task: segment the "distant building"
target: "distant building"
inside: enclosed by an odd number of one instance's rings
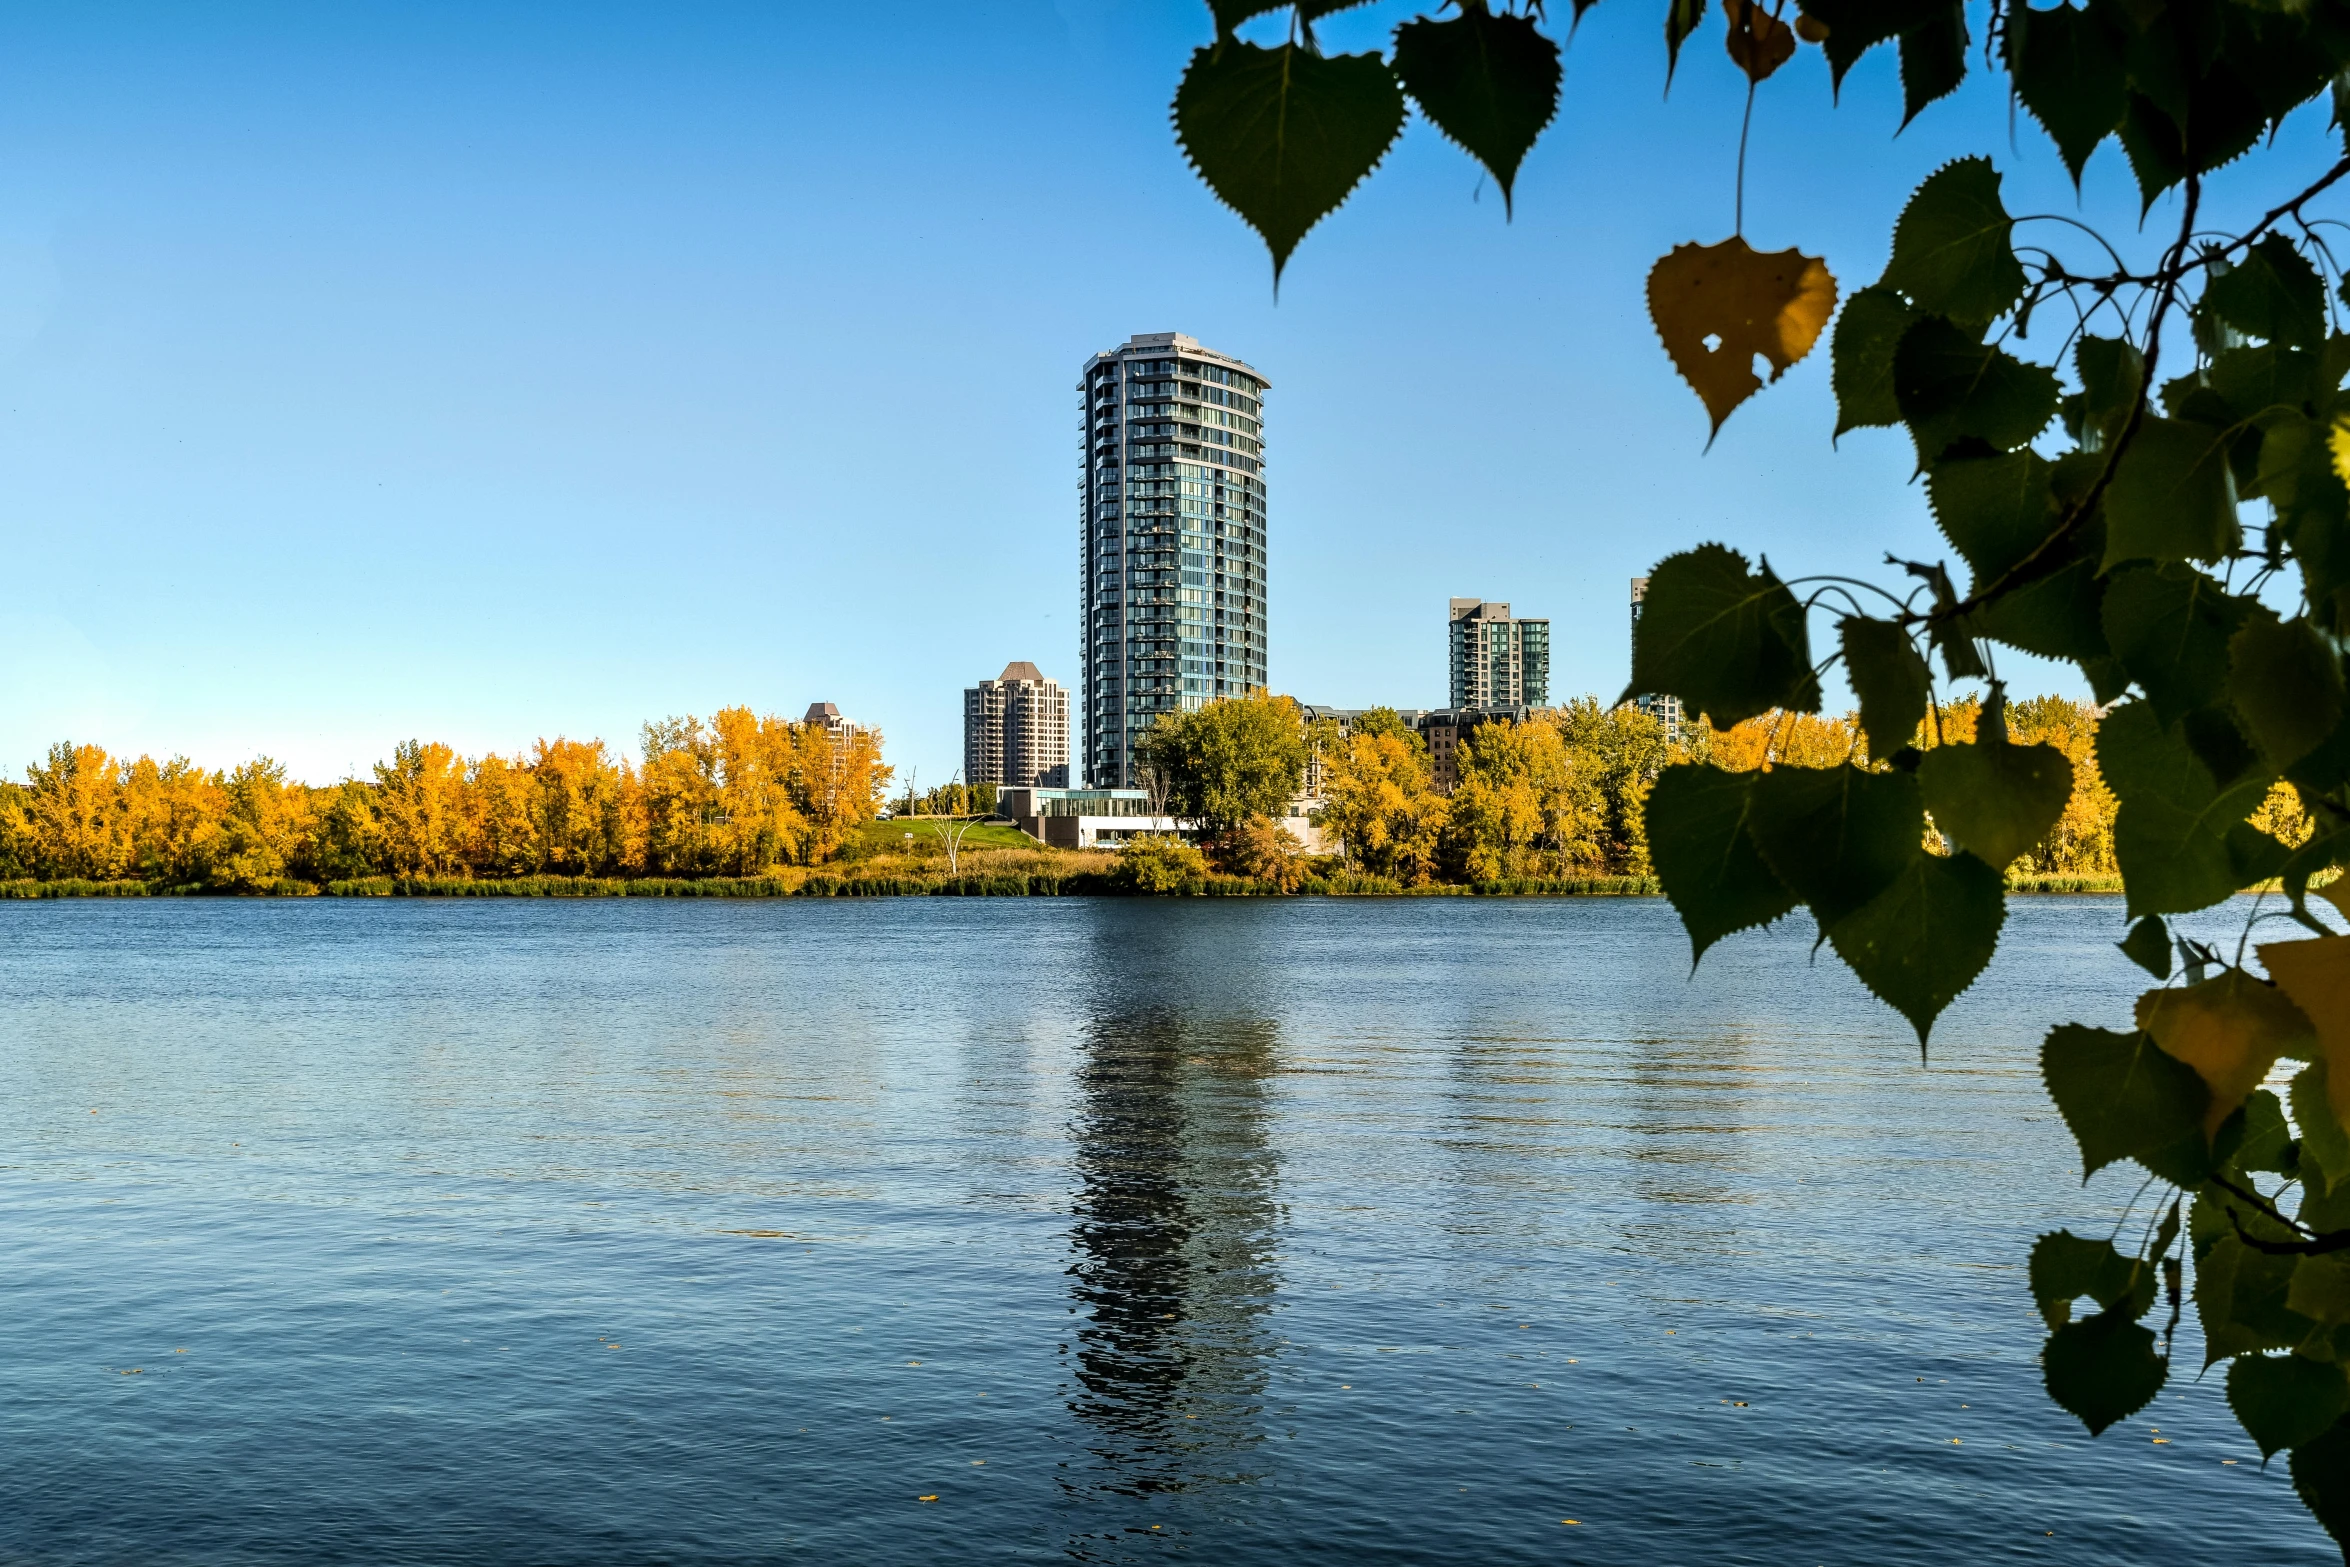
[[[1448,634],[1450,707],[1480,710],[1544,706],[1548,704],[1549,620],[1512,618],[1509,605],[1456,597],[1449,601]]]
[[[819,702],[810,704],[802,723],[822,726],[834,740],[841,741],[861,732],[864,727],[844,719],[835,704],[828,702]]]
[[[1457,749],[1480,726],[1494,721],[1524,723],[1536,715],[1531,705],[1492,708],[1392,709],[1398,718],[1422,737],[1428,745],[1431,783],[1438,792],[1449,795],[1459,782]],[[1351,734],[1357,721],[1372,709],[1342,709],[1325,705],[1299,704],[1306,721],[1329,720],[1337,722],[1343,732]],[[1316,801],[1322,796],[1321,757],[1317,753],[1309,760],[1304,795]]]
[[[1659,720],[1669,743],[1679,744],[1683,737],[1684,715],[1681,699],[1674,696],[1639,694],[1634,697],[1633,704],[1638,710]],[[1645,576],[1630,578],[1630,623],[1635,636],[1649,579]]]
[[[1070,721],[1068,693],[1058,683],[1045,677],[1034,662],[1016,661],[1006,665],[1001,675],[964,691],[964,779],[967,784],[1056,789],[1068,787],[1070,772]]]
[[[1081,789],[1011,786],[998,792],[996,813],[1012,820],[1022,831],[1048,845],[1067,848],[1092,848],[1116,846],[1138,836],[1194,837],[1194,832],[1153,802],[1148,792],[1140,789]]]
[[[1264,689],[1267,677],[1266,520],[1262,403],[1268,382],[1250,366],[1179,333],[1140,334],[1087,360],[1081,376],[1081,554],[1083,778],[1091,786],[1122,789],[1135,783],[1134,744],[1161,713],[1196,710],[1219,696],[1238,696]]]

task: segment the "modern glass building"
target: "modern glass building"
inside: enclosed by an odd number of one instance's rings
[[[1549,620],[1512,618],[1509,604],[1454,597],[1449,601],[1448,648],[1450,707],[1473,710],[1546,706],[1548,702]]]
[[[1669,742],[1677,744],[1681,742],[1685,717],[1681,701],[1678,697],[1666,695],[1639,694],[1633,698],[1633,705],[1640,711],[1658,719]],[[1630,578],[1630,622],[1635,636],[1649,579],[1645,576]]]
[[[1133,787],[1133,746],[1162,712],[1195,709],[1216,697],[1257,691],[1266,685],[1266,515],[1261,402],[1268,383],[1251,366],[1178,333],[1155,333],[1088,358],[1080,385],[1083,450],[1081,561],[1083,779],[1093,789]]]

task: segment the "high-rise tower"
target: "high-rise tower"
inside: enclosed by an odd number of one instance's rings
[[[1136,334],[1125,346],[1089,357],[1081,381],[1083,450],[1081,566],[1083,774],[1090,788],[1133,787],[1133,745],[1160,713],[1197,708],[1216,697],[1262,690],[1266,683],[1266,518],[1261,401],[1267,382],[1247,364],[1176,333]]]
[[[1549,620],[1514,618],[1507,603],[1486,602],[1473,598],[1449,599],[1448,632],[1449,701],[1454,709],[1481,709],[1547,706],[1548,700]]]

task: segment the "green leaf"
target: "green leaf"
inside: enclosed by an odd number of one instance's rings
[[[2240,264],[2209,279],[2201,304],[2227,324],[2259,340],[2310,349],[2320,348],[2325,339],[2324,288],[2317,270],[2282,235],[2271,233],[2252,247]]]
[[[2038,845],[2061,817],[2073,789],[2072,767],[2062,752],[2050,744],[2018,745],[1988,742],[1937,746],[1925,753],[1917,774],[1923,800],[1937,827],[1962,849],[1995,869],[2002,869]]]
[[[1902,416],[1893,388],[1894,355],[1904,334],[1921,318],[1896,291],[1878,284],[1856,292],[1845,304],[1833,336],[1831,379],[1838,406],[1837,436],[1857,427],[1898,425]]]
[[[1968,38],[1963,5],[1954,1],[1939,8],[1935,16],[1903,32],[1899,39],[1900,73],[1903,85],[1905,109],[1903,128],[1928,104],[1954,91],[1965,76]]]
[[[1177,91],[1173,120],[1186,156],[1211,188],[1264,238],[1272,254],[1276,284],[1298,241],[1375,167],[1403,128],[1406,104],[1394,78],[1377,53],[1322,57],[1295,43],[1267,49],[1233,40],[1196,51]]]
[[[2127,686],[2127,675],[2110,655],[2102,626],[2102,605],[2107,585],[2096,566],[2102,545],[2093,525],[2059,548],[2057,558],[2071,557],[2071,562],[2006,593],[1970,618],[1976,635],[2043,656],[2082,663],[2100,703],[2112,702]]]
[[[2177,127],[2168,115],[2142,94],[2130,93],[2119,132],[2142,194],[2141,218],[2164,192],[2181,181],[2187,172],[2187,159]]]
[[[1795,909],[1798,900],[1765,865],[1746,832],[1753,783],[1758,774],[1725,772],[1703,763],[1683,763],[1664,768],[1647,797],[1644,818],[1651,857],[1666,893],[1691,937],[1694,965],[1712,943],[1735,931],[1769,923]]]
[[[1919,186],[1896,223],[1892,257],[1880,282],[1902,292],[1918,311],[1979,328],[2007,311],[2021,297],[2027,279],[2010,243],[2013,223],[2000,198],[2001,177],[1987,158],[1969,157],[1944,165]]]
[[[2312,352],[2281,345],[2234,348],[2218,355],[2203,373],[2210,390],[2226,405],[2231,422],[2247,424],[2279,412],[2299,413],[2310,402],[2319,363]],[[2239,472],[2239,480],[2257,480],[2257,468],[2251,476]]]
[[[2350,1407],[2350,1384],[2340,1366],[2291,1354],[2276,1357],[2253,1355],[2236,1359],[2230,1366],[2227,1382],[2228,1403],[2266,1458],[2313,1441],[2324,1434]]]
[[[2265,797],[2269,779],[2256,774],[2221,788],[2180,732],[2164,728],[2150,704],[2132,701],[2108,713],[2100,724],[2095,748],[2100,774],[2119,801],[2114,828],[2115,853],[2126,882],[2128,915],[2190,912],[2220,901],[2242,887],[2228,835]]]
[[[2126,1158],[2172,1164],[2165,1156],[2183,1146],[2201,1150],[2205,1142],[2202,1124],[2210,1093],[2195,1069],[2166,1054],[2143,1032],[2120,1033],[2078,1025],[2063,1025],[2051,1031],[2042,1049],[2043,1080],[2082,1151],[2085,1181],[2103,1167]]]
[[[1761,775],[1754,784],[1749,832],[1767,865],[1812,909],[1824,931],[1859,909],[1890,887],[1919,849],[1924,813],[1915,779],[1905,772],[1866,772],[1851,766],[1817,768],[1781,766]]]
[[[1862,722],[1872,757],[1884,758],[1910,743],[1926,713],[1931,677],[1928,667],[1906,631],[1896,623],[1857,617],[1842,619],[1839,629],[1849,680],[1860,702]]]
[[[2234,1156],[2236,1165],[2247,1171],[2265,1171],[2285,1175],[2297,1173],[2295,1139],[2276,1094],[2265,1088],[2248,1095],[2242,1108],[2245,1119],[2242,1145]]]
[[[2134,559],[2217,561],[2242,542],[2228,457],[2228,432],[2205,424],[2147,414],[2124,455],[2103,502],[2108,521],[2106,567]]]
[[[2321,1436],[2292,1448],[2289,1464],[2296,1494],[2339,1546],[2350,1552],[2350,1420],[2339,1420]]]
[[[1394,37],[1393,68],[1403,87],[1437,128],[1492,173],[1510,213],[1514,178],[1523,158],[1556,113],[1562,76],[1559,45],[1538,30],[1531,17],[1464,6],[1458,16],[1442,21],[1422,17],[1400,24]]]
[[[1990,581],[2020,562],[2052,532],[2058,519],[2052,486],[2053,466],[2029,448],[1994,456],[1946,458],[1933,464],[1927,476],[1928,499],[1943,534],[1968,562],[1977,584]]]
[[[1899,37],[1912,28],[1932,23],[1948,6],[1950,0],[1798,0],[1801,12],[1829,28],[1822,48],[1830,64],[1833,87],[1839,91],[1847,70],[1871,47]]]
[[[1994,953],[2005,910],[2003,879],[1999,871],[1964,853],[1945,857],[1924,853],[1913,841],[1911,857],[1887,887],[1858,910],[1825,926],[1832,946],[1870,990],[1911,1022],[1923,1046],[1938,1015],[1981,974]]]
[[[2350,1320],[2350,1260],[2337,1255],[2303,1256],[2294,1271],[2286,1296],[2287,1309],[2322,1324],[2330,1325]]]
[[[2324,1197],[2338,1185],[2350,1184],[2350,1133],[2346,1133],[2330,1105],[2327,1063],[2320,1061],[2307,1065],[2294,1078],[2288,1090],[2294,1120],[2301,1134],[2300,1172],[2306,1189],[2314,1196]]]
[[[2075,366],[2083,386],[2085,416],[2087,424],[2109,440],[2134,403],[2145,376],[2143,356],[2128,340],[2084,335],[2075,347]]]
[[[2078,189],[2083,167],[2099,143],[2115,131],[2127,107],[2127,90],[2120,45],[2100,15],[2073,9],[2037,10],[2018,3],[2007,12],[2007,38],[2010,79],[2023,104],[2051,136]]]
[[[2149,915],[2136,921],[2123,941],[2117,944],[2124,954],[2159,981],[2168,979],[2172,971],[2172,944],[2167,928],[2161,917]]]
[[[2087,1239],[2062,1230],[2041,1235],[2031,1251],[2028,1267],[2029,1287],[2046,1324],[2053,1330],[2071,1320],[2072,1302],[2085,1296],[2094,1299],[2102,1310],[2126,1299],[2133,1306],[2132,1316],[2142,1316],[2153,1300],[2154,1269],[2120,1253],[2108,1241]]]
[[[1680,48],[1701,22],[1705,11],[1705,0],[1666,0],[1666,39],[1668,46],[1668,66],[1666,82],[1668,92],[1677,65]]]
[[[2173,724],[2190,711],[2213,704],[2224,695],[2230,641],[2251,611],[2252,601],[2231,595],[2217,581],[2189,567],[2173,564],[2158,569],[2138,568],[2117,573],[2107,581],[2102,612],[2106,641],[2144,691],[2165,725]]]
[[[1777,707],[1817,712],[1821,697],[1812,664],[1803,609],[1765,563],[1750,574],[1744,556],[1719,544],[1709,544],[1665,558],[1653,570],[1633,639],[1632,694],[1678,695],[1692,713],[1703,713],[1722,728]]]
[[[2045,427],[2056,411],[2060,388],[2053,372],[1978,342],[1942,317],[1932,315],[1912,325],[1895,352],[1894,394],[1904,421],[1911,426],[1923,463],[1934,463],[1953,442],[1972,435],[2002,450],[2025,445]]]
[[[2062,1327],[2050,1336],[2042,1355],[2046,1388],[2052,1398],[2082,1421],[2093,1436],[2144,1407],[2160,1390],[2167,1375],[2167,1362],[2155,1353],[2155,1334],[2120,1310],[2109,1310]]]
[[[2343,717],[2345,692],[2340,659],[2305,619],[2281,622],[2265,610],[2248,618],[2227,644],[2227,693],[2246,729],[2273,768],[2280,770],[2312,752],[2330,736]]]

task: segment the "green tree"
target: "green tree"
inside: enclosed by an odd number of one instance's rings
[[[1172,815],[1196,824],[1211,841],[1222,843],[1252,818],[1281,815],[1299,792],[1307,757],[1305,729],[1295,702],[1261,692],[1240,697],[1219,698],[1194,711],[1164,713],[1142,736],[1135,750],[1138,764],[1158,776]]]
[[[2350,943],[2310,898],[2312,881],[2350,860],[2350,397],[2350,337],[2339,330],[2340,271],[2309,205],[2350,172],[2350,142],[2306,185],[2277,184],[2274,153],[2319,131],[2303,104],[2350,99],[2350,0],[2090,0],[2049,10],[1992,0],[1974,7],[1984,53],[2072,175],[2117,138],[2150,213],[2171,195],[2151,244],[2008,208],[1991,156],[1964,157],[1927,177],[1897,217],[1885,273],[1842,303],[1830,357],[1840,433],[1879,426],[1905,432],[1950,553],[1875,584],[1852,572],[1789,580],[1723,542],[1697,544],[1653,568],[1635,640],[1632,683],[1729,728],[1765,712],[1818,713],[1823,671],[1841,661],[1871,744],[1844,761],[1730,772],[1693,760],[1664,768],[1643,807],[1649,852],[1699,955],[1720,937],[1808,908],[1829,947],[1919,1035],[1989,965],[2004,917],[2003,871],[2057,828],[2077,792],[2062,745],[2016,740],[1994,672],[2000,648],[2074,663],[2102,706],[2093,756],[2117,803],[2111,842],[2134,921],[2121,951],[2156,979],[2120,1029],[2064,1024],[2047,1035],[2043,1076],[2092,1173],[2127,1159],[2164,1187],[2156,1224],[2124,1230],[2130,1249],[2058,1231],[2033,1248],[2028,1281],[2051,1332],[2041,1356],[2049,1393],[2095,1434],[2143,1407],[2165,1383],[2186,1268],[2234,1411],[2265,1455],[2286,1451],[2297,1493],[2339,1542],[2350,1539]],[[1215,37],[1191,59],[1173,103],[1176,133],[1199,174],[1267,240],[1276,274],[1307,231],[1373,169],[1404,127],[1407,100],[1491,173],[1508,204],[1518,165],[1557,111],[1561,54],[1538,5],[1472,0],[1401,24],[1388,54],[1322,55],[1313,30],[1332,0],[1211,0]],[[1742,126],[1730,238],[1678,246],[1650,271],[1647,302],[1661,341],[1714,427],[1814,347],[1839,291],[1821,258],[1754,252],[1743,237]],[[1897,48],[1909,119],[1958,86],[1975,32],[1964,0],[1863,4],[1856,0],[1734,0],[1723,7],[1723,45],[1757,90],[1805,43],[1823,49],[1833,82],[1878,44]],[[2273,879],[2297,936],[2224,950],[2178,940],[2164,922]],[[1963,690],[1980,700],[1977,732],[1920,750],[1909,741]],[[1665,75],[1708,17],[1702,0],[1664,0]],[[2205,183],[2223,176],[2252,222],[2213,227]],[[2279,1058],[2305,1061],[2285,1104],[2259,1085]],[[1241,40],[1241,23],[1285,10],[1280,42]],[[1817,616],[1834,631],[1825,657],[1810,638]]]

